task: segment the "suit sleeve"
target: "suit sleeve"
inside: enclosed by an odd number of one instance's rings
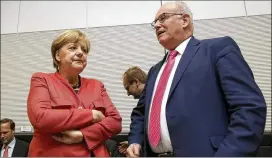
[[[138,102],[136,107],[132,109],[131,118],[130,131],[128,135],[128,141],[129,145],[135,143],[140,144],[140,146],[143,142],[144,136],[144,109],[145,111],[144,103],[145,97],[144,92],[145,94],[145,89],[144,89],[140,98]]]
[[[225,42],[229,44],[220,51],[216,66],[217,71],[219,76],[221,86],[224,93],[225,98],[229,106],[227,107],[230,115],[230,120],[228,128],[228,132],[225,138],[220,145],[218,150],[215,155],[216,157],[223,156],[231,157],[238,156],[250,156],[257,151],[261,142],[264,131],[266,118],[266,104],[263,95],[261,91],[254,80],[253,74],[250,68],[244,59],[237,44],[230,38],[227,38]]]
[[[43,132],[53,133],[57,133],[69,130],[78,129],[90,125],[92,121],[92,111],[84,109],[52,109],[51,105],[51,101],[47,83],[45,77],[42,73],[36,73],[32,76],[30,86],[30,90],[27,103],[27,110],[29,119],[34,128]]]
[[[94,149],[94,148],[113,136],[116,135],[121,132],[122,128],[122,118],[121,118],[119,113],[109,97],[103,84],[101,83],[100,85],[102,101],[99,103],[103,105],[98,105],[98,107],[104,107],[104,112],[105,118],[101,121],[93,124],[87,127],[80,129],[84,136],[84,139],[89,149],[90,150]]]

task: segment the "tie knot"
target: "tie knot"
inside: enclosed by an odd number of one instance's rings
[[[169,58],[173,59],[174,58],[178,55],[179,52],[175,50],[174,50],[170,52],[169,57]]]

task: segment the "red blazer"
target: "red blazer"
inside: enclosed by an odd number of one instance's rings
[[[118,134],[121,130],[121,118],[117,110],[111,101],[103,85],[100,81],[93,79],[88,79],[81,77],[81,87],[78,93],[76,93],[65,79],[56,72],[48,74],[44,73],[36,73],[32,76],[31,81],[30,90],[27,103],[27,110],[29,119],[34,128],[34,134],[29,149],[29,156],[39,157],[42,156],[59,156],[63,157],[67,156],[84,157],[90,157],[90,151],[94,152],[94,156],[99,156],[108,157],[109,155],[104,142],[111,137]],[[69,145],[55,141],[52,137],[53,133],[54,135],[67,130],[81,130],[84,136],[84,142],[75,144]],[[95,123],[91,123],[93,118],[91,109],[101,110],[104,113],[105,117],[101,122]]]

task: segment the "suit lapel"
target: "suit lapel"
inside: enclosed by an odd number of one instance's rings
[[[192,35],[192,37],[187,46],[180,60],[174,76],[172,84],[170,90],[168,98],[169,99],[175,88],[182,77],[186,69],[190,63],[192,59],[198,50],[199,48],[199,40],[195,39]]]

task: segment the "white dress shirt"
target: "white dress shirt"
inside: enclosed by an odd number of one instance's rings
[[[166,104],[168,99],[168,95],[171,87],[174,76],[179,62],[189,41],[190,41],[191,37],[189,37],[189,38],[182,42],[175,50],[179,52],[179,53],[175,58],[175,62],[170,74],[169,79],[168,79],[165,91],[163,95],[162,103],[161,108],[160,119],[161,139],[158,145],[154,148],[150,145],[152,150],[156,153],[173,152],[173,150],[169,134],[166,117]],[[167,57],[167,58],[162,66],[156,79],[153,92],[152,97],[149,114],[149,118],[150,116],[150,114],[154,97],[157,87],[158,83],[164,69],[167,62],[168,56]],[[148,127],[149,129],[150,121],[150,117],[148,120]]]
[[[16,143],[16,141],[15,136],[14,138],[8,145],[8,157],[11,157]],[[4,147],[5,147],[3,143],[1,151],[1,157],[3,157],[5,149]]]

